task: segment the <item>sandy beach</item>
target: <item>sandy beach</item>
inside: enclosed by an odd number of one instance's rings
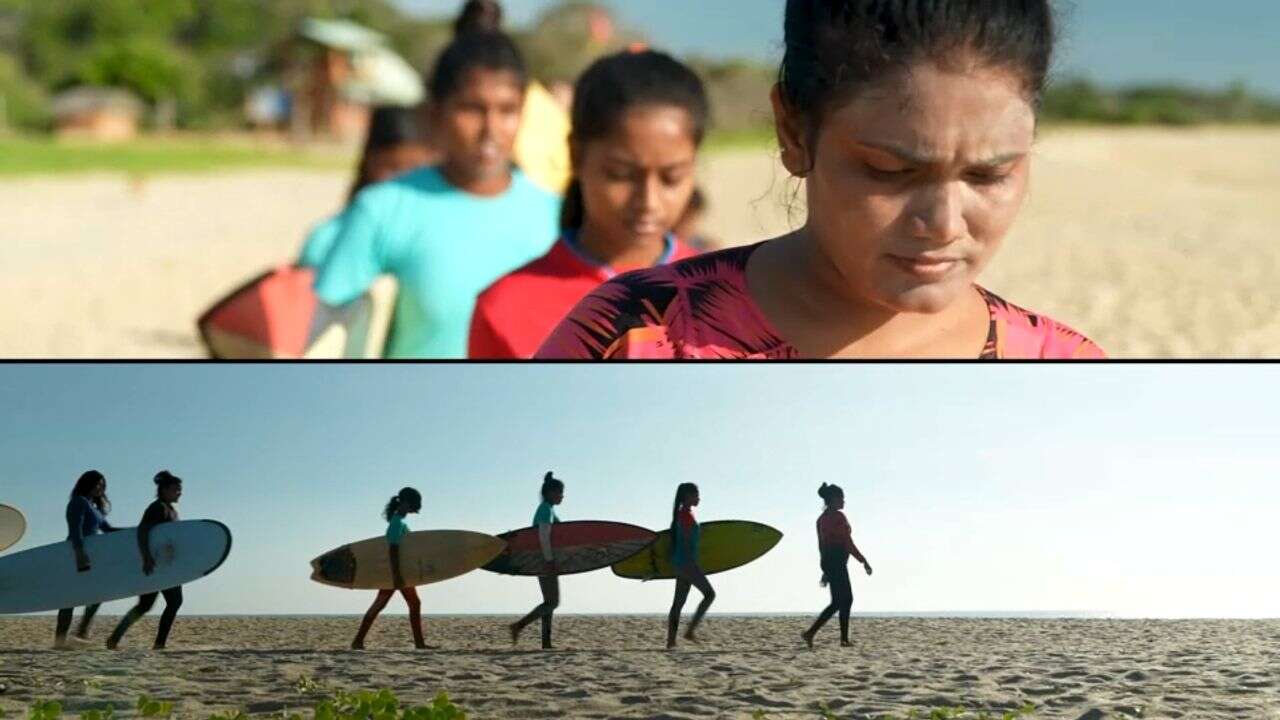
[[[1280,217],[1280,130],[1211,128],[1190,130],[1136,129],[1051,129],[1041,138],[1030,204],[983,282],[1009,299],[1074,325],[1118,358],[1280,357],[1280,244],[1273,241]],[[293,259],[310,227],[340,207],[349,178],[345,173],[301,170],[255,170],[203,175],[165,175],[141,179],[102,175],[12,179],[1,182],[0,303],[11,309],[0,317],[0,357],[202,357],[193,321],[211,302],[261,270]],[[787,207],[795,186],[764,149],[716,153],[705,160],[704,179],[712,205],[706,233],[726,244],[742,244],[780,233],[803,218],[803,210]]]
[[[969,620],[957,619],[854,618],[855,648],[840,650],[834,625],[826,629],[815,652],[804,649],[797,636],[808,618],[709,618],[702,644],[668,652],[660,648],[664,625],[661,617],[568,617],[558,620],[556,653],[535,652],[536,637],[513,651],[502,637],[504,617],[427,618],[427,639],[439,650],[414,652],[404,617],[386,616],[376,625],[365,653],[345,650],[357,618],[179,618],[166,653],[147,652],[155,619],[143,620],[127,638],[128,650],[48,651],[53,618],[8,618],[0,621],[0,707],[17,713],[34,699],[59,699],[70,712],[111,705],[128,711],[141,693],[175,702],[175,712],[188,717],[236,707],[259,715],[310,706],[330,689],[393,689],[404,701],[426,703],[442,688],[474,718],[744,718],[761,709],[769,718],[814,717],[824,701],[840,718],[867,718],[944,706],[1004,711],[1030,701],[1038,707],[1035,718],[1280,718],[1280,621]],[[93,630],[95,641],[108,634],[113,618],[102,617]]]

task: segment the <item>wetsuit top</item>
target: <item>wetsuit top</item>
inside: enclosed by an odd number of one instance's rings
[[[140,523],[140,527],[152,526],[168,522],[174,522],[178,520],[178,514],[175,508],[171,505],[161,500],[157,499],[150,504],[144,513]]]
[[[672,558],[673,564],[679,567],[692,563],[697,565],[699,553],[700,528],[691,510],[685,508],[678,511],[673,529],[673,551]],[[686,542],[688,547],[686,554]]]
[[[604,284],[582,300],[542,345],[535,357],[539,359],[800,359],[800,352],[781,337],[764,316],[748,291],[745,275],[748,260],[760,244],[711,253],[670,265],[627,273]],[[1021,308],[978,286],[989,310],[990,322],[986,342],[977,356],[981,359],[1101,359],[1106,356],[1096,344],[1074,330],[1047,317]]]
[[[847,565],[848,556],[852,555],[861,562],[866,562],[854,545],[851,534],[851,527],[846,517],[841,511],[828,508],[820,516],[817,522],[817,531],[822,567]]]
[[[66,519],[69,532],[68,539],[75,544],[81,543],[85,537],[95,535],[101,532],[111,532],[116,530],[105,518],[97,506],[84,496],[74,495],[69,502],[66,511]]]
[[[470,331],[468,357],[474,359],[530,359],[561,320],[594,289],[618,275],[614,269],[592,258],[581,249],[575,232],[565,232],[546,254],[502,278],[481,293],[478,299]],[[664,251],[655,265],[662,265],[695,256],[696,252],[669,234]]]
[[[551,544],[551,525],[560,522],[555,513],[553,505],[545,501],[540,503],[533,518],[533,526],[538,529],[540,544],[545,560],[550,561],[554,559]]]
[[[405,521],[405,516],[399,513],[393,513],[389,521],[386,536],[389,545],[398,546],[409,531],[409,529]]]

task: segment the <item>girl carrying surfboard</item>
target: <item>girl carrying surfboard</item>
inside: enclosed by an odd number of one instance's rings
[[[183,486],[182,479],[164,470],[155,475],[153,480],[157,488],[157,498],[146,509],[137,530],[137,536],[144,574],[149,576],[154,572],[156,564],[150,545],[151,531],[158,525],[169,522],[175,522],[180,518],[175,507],[182,495]],[[162,590],[166,607],[162,613],[152,650],[164,650],[174,621],[183,602],[182,586]],[[140,596],[136,605],[123,616],[106,643],[108,649],[116,649],[120,641],[131,626],[151,609],[160,593],[152,592]]]
[[[386,534],[395,589],[380,589],[373,603],[366,613],[351,646],[352,650],[363,650],[365,639],[374,622],[396,592],[400,593],[408,606],[415,647],[419,649],[429,649],[424,640],[420,612],[421,604],[415,588],[407,585],[404,580],[401,566],[400,543],[410,530],[404,520],[408,515],[420,512],[422,505],[421,493],[407,486],[390,499],[382,514],[388,523]]]
[[[416,108],[381,106],[371,112],[366,141],[353,186],[348,195],[347,206],[351,204],[359,193],[369,186],[392,179],[402,174],[433,163],[438,156],[426,142],[421,126],[420,111]],[[316,227],[307,238],[298,261],[298,265],[315,268],[320,266],[340,231],[343,218],[341,213]]]
[[[675,594],[668,619],[667,649],[676,647],[676,639],[681,613],[691,588],[696,586],[703,596],[685,633],[684,638],[697,643],[696,630],[717,595],[701,568],[698,555],[700,529],[691,509],[700,504],[700,494],[697,485],[692,483],[682,483],[677,490],[674,503],[671,531],[672,535],[672,561],[677,571]]]
[[[805,226],[784,236],[614,278],[583,300],[540,348],[539,359],[839,359],[872,358],[1094,359],[1104,357],[1098,346],[1068,326],[1009,303],[976,283],[1002,246],[1027,199],[1039,108],[1052,56],[1056,30],[1051,0],[1004,2],[885,0],[874,2],[787,0],[785,4],[785,56],[771,96],[783,166],[804,186],[807,211]]]
[[[844,492],[839,486],[823,483],[817,492],[825,504],[825,509],[818,519],[817,524],[821,568],[823,572],[822,583],[830,587],[831,601],[809,629],[801,634],[803,640],[812,650],[815,635],[836,611],[839,615],[842,647],[850,647],[849,622],[853,598],[847,564],[850,556],[858,560],[869,577],[873,569],[854,543],[849,523],[842,511],[845,504]]]
[[[468,356],[474,359],[530,359],[558,323],[588,293],[620,273],[686,259],[697,254],[672,230],[685,214],[695,190],[697,154],[709,123],[709,103],[703,84],[694,71],[665,53],[647,51],[618,53],[597,61],[579,78],[574,95],[571,143],[573,175],[561,214],[559,237],[548,253],[499,280],[480,295],[471,327]]]
[[[470,321],[477,295],[501,276],[545,253],[555,235],[560,198],[536,186],[520,169],[513,169],[512,156],[530,76],[520,51],[509,36],[495,32],[470,32],[459,35],[440,55],[428,83],[431,139],[444,156],[439,166],[421,168],[360,192],[343,215],[340,230],[317,270],[314,289],[321,302],[335,309],[359,299],[381,275],[390,274],[398,281],[399,291],[385,356],[392,358],[465,358]]]
[[[89,470],[82,474],[74,486],[66,510],[66,520],[69,533],[68,538],[74,550],[74,559],[78,572],[89,572],[92,559],[84,551],[84,539],[102,532],[113,532],[117,529],[105,519],[111,507],[107,492],[107,482],[105,476],[97,470]],[[55,633],[55,649],[66,649],[77,643],[86,643],[91,623],[101,603],[95,603],[85,607],[73,640],[68,641],[68,634],[73,620],[74,608],[62,609],[58,612]]]
[[[553,508],[564,500],[564,484],[549,471],[545,474],[540,493],[542,500],[535,513],[532,525],[538,529],[540,547],[545,561],[545,573],[538,578],[543,601],[524,617],[509,626],[512,644],[516,644],[523,629],[537,619],[541,619],[542,649],[547,650],[552,649],[552,619],[554,611],[559,603],[559,591],[558,572],[552,547],[552,526],[560,521]]]

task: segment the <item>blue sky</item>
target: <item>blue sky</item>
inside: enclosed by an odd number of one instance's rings
[[[1059,68],[1062,72],[1085,75],[1107,83],[1168,80],[1220,87],[1240,78],[1252,86],[1280,97],[1280,53],[1275,38],[1280,29],[1280,4],[1272,0],[1227,0],[1223,2],[1191,2],[1184,0],[1073,0],[1060,3],[1067,21]],[[602,0],[631,25],[644,31],[657,43],[673,50],[715,56],[746,56],[769,61],[780,57],[783,0],[643,0]],[[509,0],[506,4],[512,23],[528,23],[554,1],[550,0]],[[461,4],[460,0],[397,0],[404,7],[426,15],[453,14]]]
[[[389,496],[405,484],[423,490],[427,507],[411,526],[500,532],[529,523],[542,473],[551,468],[569,483],[562,518],[615,520],[665,527],[676,483],[692,479],[702,487],[701,520],[744,518],[769,523],[787,534],[778,548],[755,564],[715,577],[722,612],[815,611],[822,607],[813,524],[820,509],[816,485],[832,480],[846,487],[855,537],[878,571],[874,578],[854,578],[857,611],[1100,611],[1132,616],[1276,616],[1275,514],[1279,504],[1280,368],[1265,366],[722,366],[418,366],[2,365],[0,374],[0,501],[23,508],[32,527],[14,552],[65,538],[62,514],[70,485],[88,467],[108,474],[116,523],[134,524],[154,492],[150,477],[164,467],[187,479],[183,517],[222,519],[235,533],[234,553],[218,573],[190,587],[184,613],[354,613],[364,611],[370,596],[310,583],[308,560],[334,547],[383,532],[379,511]],[[477,573],[423,590],[424,603],[433,612],[517,612],[537,602],[536,582]],[[565,579],[563,608],[569,612],[662,612],[669,602],[670,584],[621,581],[606,571]]]

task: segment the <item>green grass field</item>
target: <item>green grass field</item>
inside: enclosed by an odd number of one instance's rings
[[[150,138],[119,144],[93,144],[58,141],[41,137],[0,136],[0,177],[95,172],[116,172],[135,175],[202,172],[261,167],[285,167],[324,170],[347,170],[354,164],[354,157],[338,152],[317,152],[198,138],[156,139]]]
[[[354,154],[330,149],[316,150],[294,149],[277,146],[255,146],[248,143],[214,139],[188,138],[167,139],[147,138],[120,144],[95,144],[57,141],[50,138],[27,136],[0,136],[0,178],[39,175],[61,175],[91,172],[115,172],[133,175],[207,172],[267,167],[349,171],[357,161]],[[735,133],[713,133],[707,140],[706,151],[711,153],[749,149],[768,150],[775,141],[770,130]]]

